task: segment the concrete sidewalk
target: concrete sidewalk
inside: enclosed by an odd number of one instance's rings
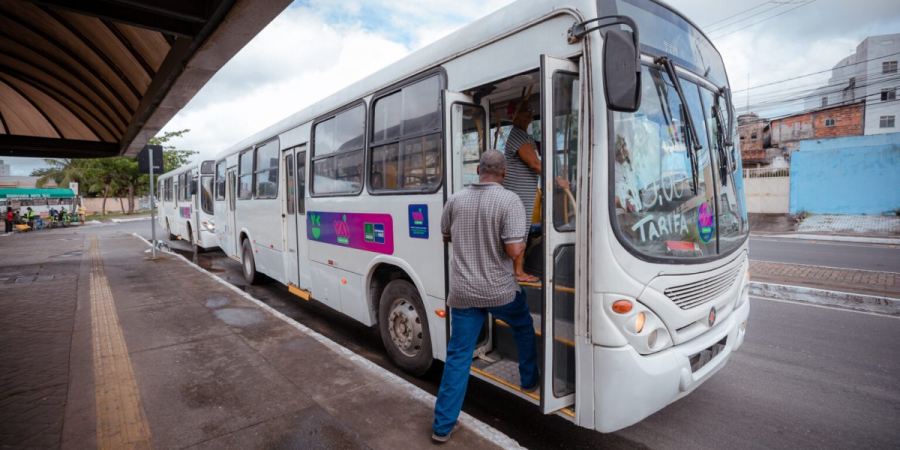
[[[0,241],[0,358],[0,447],[33,448],[385,448],[419,448],[431,446],[432,396],[273,310],[172,254],[164,253],[151,262],[145,242],[128,234],[100,238],[78,231],[55,238],[28,235]],[[515,441],[465,414],[461,419],[462,427],[445,448],[517,448]]]
[[[751,280],[755,281],[808,287],[825,290],[851,292],[877,296],[900,298],[900,273],[880,272],[782,263],[761,261],[750,261]]]

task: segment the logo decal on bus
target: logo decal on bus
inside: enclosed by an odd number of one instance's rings
[[[428,218],[428,206],[424,204],[412,204],[408,206],[409,232],[410,238],[428,239],[429,235]]]
[[[700,239],[703,243],[709,243],[713,236],[715,227],[714,224],[714,212],[712,206],[707,202],[703,202],[698,209],[698,232]]]
[[[347,223],[347,216],[343,214],[342,220],[335,220],[334,223],[335,234],[337,237],[337,241],[338,243],[346,245],[350,243],[350,229]]]
[[[309,214],[310,225],[310,229],[311,235],[313,239],[318,240],[321,234],[321,216],[317,214]]]
[[[387,214],[352,213],[336,212],[319,212],[311,211],[307,214],[308,220],[307,235],[308,239],[328,244],[385,254],[393,254],[392,216]],[[323,221],[326,225],[322,226]]]

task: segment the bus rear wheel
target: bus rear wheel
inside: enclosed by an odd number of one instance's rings
[[[172,234],[169,222],[166,219],[166,230],[168,235],[168,239],[171,241],[173,241],[177,239],[177,235],[176,237],[174,234]]]
[[[251,285],[256,283],[258,277],[255,266],[252,249],[249,240],[245,239],[242,244],[242,271],[246,282]]]
[[[426,312],[422,301],[416,288],[406,280],[399,279],[391,282],[385,287],[381,297],[379,311],[379,326],[381,336],[389,357],[400,369],[409,374],[416,376],[421,376],[429,369],[433,361],[432,349]]]

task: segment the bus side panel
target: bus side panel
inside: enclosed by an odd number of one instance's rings
[[[307,198],[308,217],[320,212],[351,215],[358,214],[373,217],[375,222],[386,221],[378,216],[390,215],[391,227],[385,226],[385,242],[393,242],[392,250],[375,245],[369,247],[379,251],[369,251],[338,244],[321,242],[314,239],[309,239],[309,253],[311,261],[326,265],[331,261],[333,266],[358,275],[369,276],[369,270],[377,270],[378,266],[371,263],[381,254],[391,255],[395,258],[404,261],[409,268],[400,268],[412,278],[420,280],[425,290],[419,292],[424,302],[428,295],[444,299],[443,268],[443,245],[439,227],[444,194],[439,190],[436,194],[418,195],[394,195],[372,196],[366,192],[356,197],[324,198]],[[368,300],[368,286],[361,283],[352,300],[342,298],[340,311],[351,316],[351,311],[372,310],[372,320],[377,322],[377,313]],[[429,230],[425,239],[425,233],[410,237],[410,214],[411,206],[428,219],[426,224],[418,226]],[[313,271],[313,296],[317,299],[317,284],[330,284],[333,280],[323,280]],[[429,312],[429,323],[438,319],[431,308]],[[326,221],[321,222],[321,227],[336,227],[333,220],[330,224]],[[351,236],[360,236],[361,230],[351,230]]]

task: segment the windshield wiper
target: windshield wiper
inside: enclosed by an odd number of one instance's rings
[[[675,64],[667,57],[663,56],[655,59],[655,63],[662,66],[670,78],[680,99],[683,111],[689,130],[689,134],[692,142],[688,143],[689,158],[692,170],[692,189],[695,196],[699,191],[699,168],[698,153],[703,148],[699,140],[685,96],[676,72]]]
[[[726,148],[732,146],[733,142],[728,138],[724,123],[724,119],[719,101],[720,97],[716,94],[715,103],[712,107],[716,122],[716,138],[718,159],[719,177],[723,186],[727,186],[728,174],[732,166]]]

